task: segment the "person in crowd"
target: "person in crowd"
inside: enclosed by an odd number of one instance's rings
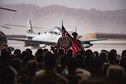
[[[0,69],[4,67],[8,67],[9,66],[10,54],[8,50],[4,48],[1,50],[0,63]]]
[[[105,77],[107,69],[110,64],[108,62],[108,56],[106,52],[102,52],[100,53],[98,58],[102,61],[103,65],[103,76]]]
[[[75,41],[76,40],[77,41],[80,49],[83,49],[83,45],[81,41],[78,39],[77,40],[78,36],[78,33],[77,32],[73,32],[72,35]]]
[[[15,57],[21,59],[21,50],[19,49],[15,49],[13,54],[17,56]]]
[[[106,49],[102,49],[101,52],[104,52],[108,54],[108,51]]]
[[[86,69],[88,69],[89,68],[89,64],[92,59],[93,59],[94,55],[91,49],[87,49],[85,52],[86,59],[85,57]]]
[[[82,79],[82,77],[76,73],[76,70],[78,66],[77,62],[75,58],[70,58],[72,59],[68,61],[67,64],[68,74],[65,75],[65,77],[69,80],[69,84],[77,84],[78,81]]]
[[[63,58],[65,54],[65,50],[63,48],[59,48],[61,49],[58,49],[56,56],[55,54],[56,58],[57,65],[56,69],[59,74],[62,74],[64,67],[65,69],[66,63],[64,58],[64,60],[62,59],[61,61],[61,58]]]
[[[11,67],[5,67],[1,69],[0,70],[0,84],[17,84],[17,75],[18,75],[15,69]]]
[[[116,57],[114,53],[113,52],[109,52],[108,55],[108,63],[111,64],[118,64],[116,61]]]
[[[10,64],[19,74],[21,67],[21,60],[18,58],[13,58],[10,63]]]
[[[35,54],[35,58],[36,57],[41,54],[43,54],[43,49],[39,48],[39,50],[38,48]]]
[[[106,77],[108,84],[126,84],[124,83],[125,77],[125,72],[124,68],[118,65],[110,65],[107,70]]]
[[[107,84],[105,79],[104,79],[102,71],[104,70],[102,70],[103,64],[102,60],[96,57],[94,58],[92,58],[89,63],[88,70],[90,73],[91,71],[91,76],[87,79],[83,79],[78,82],[78,84]]]
[[[57,72],[60,74],[63,74],[67,64],[67,57],[66,56],[67,52],[66,54],[64,48],[61,48],[57,50],[59,51],[57,52],[58,56],[57,60],[58,60]]]
[[[78,67],[84,69],[86,68],[85,57],[85,50],[84,49],[80,49],[78,53],[75,57],[75,59],[76,59],[78,63]]]
[[[115,49],[111,49],[110,52],[114,53],[115,59],[116,64],[119,64],[120,57],[121,56],[117,54],[117,50]]]
[[[43,52],[44,54],[43,49],[40,48],[40,50],[39,48],[35,54],[35,58],[37,62],[38,70],[41,70],[43,67]]]
[[[56,57],[58,65],[59,63],[60,65],[60,61],[61,57],[65,55],[65,52],[64,48],[60,48],[61,49],[58,49],[57,53],[57,57]]]
[[[101,52],[99,55],[99,60],[100,58],[103,62],[103,63],[107,62],[108,56],[106,52]]]
[[[94,55],[95,57],[99,57],[99,52],[98,51],[94,51]]]
[[[68,73],[67,66],[68,62],[74,58],[73,50],[72,49],[68,49],[64,56],[64,57],[61,58],[61,63],[62,61],[61,66],[64,65],[64,68],[62,74],[65,75]],[[64,59],[64,64],[63,62]]]
[[[24,51],[26,51],[30,54],[28,55],[32,55],[32,50],[29,48],[28,48]]]
[[[91,75],[91,74],[87,69],[86,71],[86,66],[85,59],[86,61],[85,56],[85,50],[83,49],[81,49],[75,57],[75,58],[77,62],[78,66],[75,72],[77,73],[77,75],[84,79],[86,79],[90,77]]]
[[[123,50],[121,54],[122,58],[126,58],[126,50]]]
[[[64,76],[59,75],[56,71],[56,59],[54,55],[55,54],[53,54],[49,51],[47,51],[46,53],[45,51],[44,58],[43,62],[44,68],[45,69],[40,72],[39,70],[39,72],[34,79],[33,78],[32,84],[68,84],[68,80],[63,77]]]
[[[124,57],[120,60],[120,64],[125,70],[126,73],[126,57]]]
[[[26,70],[25,74],[20,76],[18,80],[18,83],[21,84],[31,84],[32,81],[36,73],[37,69],[37,64],[35,60],[29,60],[26,65]]]

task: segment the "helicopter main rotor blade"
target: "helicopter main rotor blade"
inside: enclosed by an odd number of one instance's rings
[[[2,28],[10,29],[12,28],[2,25],[0,25]]]
[[[17,10],[7,8],[1,7],[0,8],[1,9],[10,11],[17,12]]]

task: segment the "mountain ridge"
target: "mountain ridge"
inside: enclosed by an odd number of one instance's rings
[[[57,26],[61,26],[61,21],[64,20],[64,26],[67,28],[73,29],[76,27],[78,28],[78,32],[79,32],[82,34],[86,32],[87,33],[97,32],[114,33],[125,33],[126,31],[126,9],[114,10],[110,11],[101,11],[93,8],[88,10],[82,9],[77,9],[65,7],[64,6],[54,5],[49,6],[41,7],[34,5],[30,4],[26,4],[6,5],[1,5],[0,3],[0,6],[12,8],[17,10],[17,13],[13,13],[8,11],[1,10],[0,13],[1,21],[0,19],[0,24],[8,23],[11,24],[26,24],[26,20],[29,19],[31,19],[32,20],[34,25],[38,25],[43,26],[47,28],[53,27],[59,25]]]

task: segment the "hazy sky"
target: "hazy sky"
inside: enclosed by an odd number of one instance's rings
[[[22,3],[29,4],[33,4],[43,7],[41,6],[54,5],[59,5],[66,6],[72,8],[78,8],[89,9],[93,8],[101,10],[113,10],[126,8],[126,0],[0,0],[0,3],[3,4],[13,4]]]
[[[85,9],[89,9],[94,8],[98,10],[115,10],[122,9],[126,8],[126,0],[0,0],[0,4],[32,4],[40,6],[40,7],[52,5],[58,5],[65,6],[71,8],[78,8],[76,9],[80,8]],[[80,28],[77,23],[77,26],[75,23],[71,24],[73,23],[70,23],[71,25],[67,25],[71,27],[69,28],[73,28],[70,26],[73,25],[74,25],[74,27],[78,26],[76,27]],[[53,27],[58,24],[60,23],[58,21],[57,24],[50,23],[51,26]],[[6,29],[2,29],[5,33],[5,30],[8,34],[8,31],[9,31],[10,34],[11,32],[8,30]],[[24,29],[25,30],[21,32],[23,32],[27,31]],[[50,26],[48,27],[46,28],[50,28]],[[80,31],[82,32],[81,29]],[[1,17],[3,17],[2,15]],[[53,24],[53,26],[52,25],[51,24]]]

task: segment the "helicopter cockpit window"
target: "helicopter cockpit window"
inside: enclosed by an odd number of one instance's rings
[[[60,33],[53,31],[49,31],[49,33],[54,34],[60,35]]]
[[[55,34],[60,35],[61,31],[61,28],[59,27],[55,27],[48,32],[51,33]]]

